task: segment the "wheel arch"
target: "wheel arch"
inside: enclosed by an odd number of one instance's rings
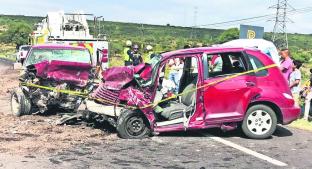
[[[272,109],[275,113],[277,117],[277,122],[278,124],[282,124],[283,122],[283,118],[281,110],[275,103],[268,101],[257,101],[250,103],[247,108],[247,110],[251,107],[255,105],[261,105],[259,104],[265,105],[271,108],[272,108]]]

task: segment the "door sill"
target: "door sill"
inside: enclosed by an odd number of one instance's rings
[[[183,116],[182,118],[180,118],[168,121],[161,122],[157,122],[156,125],[158,127],[167,126],[171,125],[176,124],[184,123],[184,119],[185,120]]]

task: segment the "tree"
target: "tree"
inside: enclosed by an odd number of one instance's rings
[[[231,40],[238,39],[239,37],[239,30],[236,28],[231,28],[225,31],[221,34],[220,35],[218,38],[218,43],[223,43]]]
[[[28,42],[29,35],[32,31],[32,28],[27,23],[23,22],[16,22],[11,24],[10,23],[8,30],[3,33],[0,38],[0,41],[4,43],[14,43],[18,47],[21,45],[29,43]]]
[[[311,51],[297,50],[291,50],[291,54],[293,59],[300,61],[303,63],[310,63],[311,61],[312,56],[312,52]]]

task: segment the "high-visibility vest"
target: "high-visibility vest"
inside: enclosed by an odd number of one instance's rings
[[[131,49],[128,47],[126,47],[125,49],[124,47],[123,56],[124,61],[130,61],[130,58],[127,52]]]
[[[149,62],[151,58],[150,57],[154,52],[153,51],[149,51],[149,52],[144,54],[143,57],[144,63],[145,63]]]

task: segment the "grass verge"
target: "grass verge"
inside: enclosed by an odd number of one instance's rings
[[[11,55],[8,56],[0,55],[0,58],[2,58],[15,62],[16,61],[15,57],[14,57]]]
[[[310,131],[312,131],[312,122],[308,122],[308,121],[301,119],[299,119],[293,122],[289,125],[291,127],[300,129]]]
[[[124,65],[124,62],[122,58],[120,57],[110,57],[109,63],[109,67],[122,66]]]

